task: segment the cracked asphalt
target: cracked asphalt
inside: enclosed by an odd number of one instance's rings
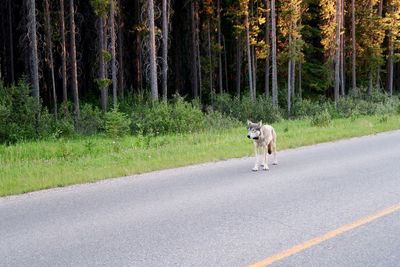
[[[278,152],[279,166],[271,166],[269,171],[252,172],[254,158],[244,158],[204,164],[103,181],[96,183],[36,192],[23,195],[0,198],[0,266],[242,266],[251,264],[393,205],[400,203],[400,130],[376,135],[323,144]],[[274,263],[275,266],[400,266],[400,212],[397,211]]]

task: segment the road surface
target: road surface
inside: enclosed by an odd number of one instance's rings
[[[254,158],[235,159],[103,181],[96,183],[36,192],[24,195],[0,198],[0,266],[244,266],[250,265],[263,266],[269,261],[274,266],[400,266],[400,130],[376,135],[278,152],[279,166],[271,166],[269,171],[252,172]]]

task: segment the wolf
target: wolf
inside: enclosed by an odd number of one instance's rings
[[[263,162],[262,164],[263,170],[269,170],[268,163],[267,152],[268,150],[268,154],[273,154],[273,165],[277,165],[278,163],[276,156],[276,141],[277,137],[276,133],[274,129],[271,125],[263,125],[261,120],[259,123],[254,123],[248,120],[247,123],[247,128],[248,132],[247,136],[249,139],[253,139],[254,143],[255,155],[256,159],[254,168],[252,170],[257,172],[259,168],[258,153],[260,147],[263,151]]]

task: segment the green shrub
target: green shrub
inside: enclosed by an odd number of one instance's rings
[[[102,113],[98,107],[93,106],[90,104],[84,104],[81,109],[80,117],[76,122],[75,126],[77,133],[87,135],[99,133],[104,127],[104,121],[102,117]]]
[[[294,102],[292,110],[293,110],[293,116],[297,118],[303,118],[312,117],[322,111],[322,108],[317,101],[313,101],[309,99],[303,99],[297,98]]]
[[[204,128],[204,114],[196,103],[187,102],[181,97],[177,96],[170,102],[160,101],[162,102],[154,102],[153,104],[136,107],[134,112],[132,114],[132,129],[133,133],[150,134],[155,134],[155,135],[171,133],[181,133],[197,131]]]
[[[223,115],[221,112],[212,110],[211,106],[207,110],[205,117],[205,125],[206,129],[227,129],[237,127],[241,125],[239,121],[235,118]]]
[[[8,127],[9,125],[10,111],[8,107],[1,103],[0,104],[0,142],[2,143],[7,141],[9,137],[9,131]]]
[[[257,121],[262,120],[268,123],[271,123],[279,121],[282,119],[279,109],[275,109],[272,104],[272,99],[263,95],[258,96],[255,102],[253,102],[250,96],[246,95],[242,96],[242,98],[234,97],[233,99],[227,94],[216,95],[215,105],[214,108],[225,116],[235,118],[242,122],[249,120]]]
[[[30,91],[29,85],[22,78],[17,85],[13,85],[6,89],[3,85],[0,85],[1,105],[1,113],[0,118],[2,127],[1,134],[0,132],[2,142],[16,142],[20,140],[39,138],[38,130],[40,127],[39,123],[40,119],[41,104],[37,99],[32,97],[29,95]]]
[[[118,108],[113,108],[111,111],[106,113],[105,116],[105,130],[107,135],[113,138],[124,136],[128,134],[130,129],[130,126],[131,122],[126,114],[118,111]]]
[[[348,118],[352,116],[353,112],[357,110],[357,105],[353,98],[349,97],[341,97],[338,102],[337,109],[337,111],[340,117],[343,117]]]
[[[320,113],[315,115],[311,120],[311,125],[313,126],[322,127],[326,127],[330,126],[331,122],[331,116],[329,112],[326,109]]]

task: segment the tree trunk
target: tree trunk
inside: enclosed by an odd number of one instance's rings
[[[334,93],[335,105],[337,109],[337,107],[339,99],[340,79],[340,53],[341,47],[340,36],[341,28],[340,30],[341,20],[341,0],[336,0],[336,35],[335,40],[336,44],[335,63],[335,80]]]
[[[99,77],[100,81],[104,81],[106,77],[105,72],[105,65],[103,51],[105,50],[104,47],[104,20],[101,16],[98,19],[98,24],[99,37],[98,35],[99,41]],[[108,93],[107,86],[104,86],[103,83],[100,83],[101,99],[101,105],[103,113],[107,112],[108,98]]]
[[[292,100],[292,104],[295,98],[295,79],[296,77],[295,72],[296,74],[295,69],[295,59],[292,59],[292,65],[291,69],[292,73],[291,75],[292,83],[291,87],[292,91],[292,97],[291,95]]]
[[[299,64],[298,71],[299,69],[298,76],[298,89],[299,87],[298,92],[299,98],[302,99],[302,64],[300,61],[299,63],[298,66]]]
[[[376,87],[377,89],[381,87],[380,84],[380,66],[378,66],[376,76]],[[383,1],[385,0],[379,0],[379,4],[378,13],[379,17],[381,18],[383,14]]]
[[[287,89],[287,107],[288,115],[290,118],[291,112],[291,96],[292,92],[291,87],[292,81],[291,77],[292,71],[292,64],[291,59],[289,59],[288,64],[288,72]]]
[[[124,77],[124,54],[123,35],[124,25],[121,16],[121,11],[120,9],[119,22],[118,40],[119,46],[118,44],[119,51],[118,49],[119,55],[119,87],[118,85],[119,90],[119,94],[122,100],[124,97],[125,84]],[[121,9],[121,4],[120,7]]]
[[[352,0],[352,23],[352,89],[355,90],[356,90],[356,44],[355,19],[355,0]]]
[[[29,28],[28,33],[29,31],[30,47],[30,67],[32,86],[32,95],[39,101],[40,96],[39,87],[39,80],[38,63],[39,65],[37,46],[37,35],[36,28],[37,24],[36,19],[36,11],[35,0],[29,0]]]
[[[372,64],[371,65],[368,69],[369,71],[368,75],[369,81],[368,87],[367,94],[370,95],[372,91],[373,81],[373,74],[372,74],[374,70]],[[371,19],[373,15],[373,8],[372,1],[370,0],[368,2],[369,9],[369,13],[368,15]],[[351,0],[353,1],[355,0]]]
[[[389,34],[389,46],[388,65],[389,69],[388,74],[388,81],[387,90],[390,96],[392,96],[393,92],[393,58],[394,54],[393,39],[391,31]]]
[[[253,83],[253,91],[255,99],[256,99],[257,77],[257,60],[255,46],[253,46],[255,45],[251,46],[252,58],[252,65]],[[253,1],[250,1],[251,7],[251,18],[258,18],[258,6],[256,6],[256,12],[254,12],[254,5]],[[256,4],[258,3],[255,0]]]
[[[213,62],[212,58],[211,41],[211,31],[210,18],[208,18],[207,23],[207,28],[208,46],[207,51],[209,62],[209,90],[210,90],[212,106],[213,106],[214,97],[215,91],[214,93],[213,82]]]
[[[192,78],[191,79],[192,85],[192,89],[193,97],[196,98],[199,96],[198,93],[198,72],[197,68],[198,66],[197,61],[197,57],[196,30],[196,25],[195,16],[196,18],[195,12],[196,14],[195,7],[195,3],[193,0],[191,3],[191,49],[190,53],[192,58],[191,63],[191,74]]]
[[[291,113],[291,106],[292,88],[292,66],[293,68],[292,59],[292,40],[291,27],[289,27],[288,40],[289,53],[288,58],[289,58],[288,63],[288,71],[287,90],[287,105],[288,117],[290,117]]]
[[[341,55],[340,62],[340,71],[341,91],[341,95],[344,96],[345,94],[345,70],[344,72],[345,67],[344,56],[345,38],[344,31],[343,31],[344,27],[344,0],[341,0],[341,24],[341,36],[340,34],[341,42],[341,46],[340,50]]]
[[[62,71],[61,69],[62,75],[62,84],[63,98],[64,108],[67,109],[66,105],[68,96],[67,91],[67,71],[66,50],[66,46],[65,27],[65,23],[64,0],[60,0],[60,16],[61,36],[61,50],[62,56],[61,54],[62,61],[61,59],[62,65]]]
[[[196,28],[196,54],[198,66],[197,67],[198,72],[199,90],[199,95],[200,101],[201,103],[202,95],[202,70],[201,63],[200,44],[200,38],[199,33],[200,29],[199,28],[200,24],[199,13],[199,5],[198,1],[195,2],[196,18],[195,16],[196,25],[195,30]]]
[[[70,42],[71,70],[72,74],[71,76],[72,90],[74,105],[74,115],[75,119],[79,118],[80,117],[79,96],[78,86],[77,75],[77,69],[76,48],[75,38],[76,32],[75,34],[74,5],[74,0],[70,0],[69,2],[70,6],[69,5],[70,10],[69,14],[70,18]]]
[[[265,3],[267,11],[266,16],[266,39],[267,51],[265,71],[265,93],[268,97],[270,94],[270,50],[271,52],[270,45],[270,0],[266,0]]]
[[[256,77],[257,69],[256,54],[255,47],[253,46],[251,46],[252,58],[252,65],[253,83],[253,92],[255,99],[257,95],[256,90],[257,86],[256,88],[257,76]]]
[[[8,5],[8,11],[9,29],[9,36],[10,58],[10,71],[11,81],[13,82],[15,81],[14,64],[14,51],[13,28],[12,9],[12,0],[9,0]]]
[[[117,106],[117,77],[116,56],[116,47],[115,49],[116,43],[115,22],[115,6],[114,0],[110,0],[110,25],[111,45],[111,55],[112,59],[111,63],[112,73],[113,96],[113,107],[116,108]]]
[[[253,83],[252,64],[252,60],[250,44],[249,24],[248,16],[248,14],[247,10],[245,15],[245,19],[246,37],[247,54],[248,62],[248,72],[249,86],[250,94],[252,101],[255,101],[255,95],[253,91]]]
[[[168,43],[169,29],[168,25],[169,19],[169,11],[168,13],[169,1],[167,0],[162,0],[162,60],[162,84],[163,100],[167,102],[168,88]]]
[[[154,15],[154,5],[153,0],[148,0],[148,18],[149,22],[150,42],[150,73],[151,87],[152,99],[156,101],[158,100],[158,94],[157,73],[156,52],[155,38],[155,34]]]
[[[277,57],[276,36],[276,23],[275,4],[275,0],[271,0],[271,14],[272,30],[271,34],[272,48],[272,97],[273,105],[274,107],[278,107],[278,93],[277,74],[277,61],[276,57]]]
[[[47,50],[49,62],[48,63],[51,74],[52,90],[53,101],[54,113],[56,119],[57,117],[57,98],[56,91],[55,78],[54,69],[53,50],[52,33],[51,24],[50,13],[49,0],[45,0],[45,20],[46,42],[48,50]]]
[[[218,61],[219,75],[218,80],[219,78],[219,91],[222,95],[223,89],[223,80],[222,75],[223,77],[222,70],[222,59],[221,50],[219,50],[218,53]],[[217,14],[218,32],[218,37],[217,35],[218,41],[218,45],[220,49],[221,47],[221,28],[220,5],[220,0],[217,0]]]
[[[241,34],[239,34],[239,35],[236,41],[237,41],[236,46],[236,96],[239,97],[240,97],[241,93],[241,73],[242,57],[241,38]]]
[[[225,36],[222,36],[223,43],[224,62],[224,66],[225,82],[225,88],[229,93],[228,78],[228,67],[226,51]]]

